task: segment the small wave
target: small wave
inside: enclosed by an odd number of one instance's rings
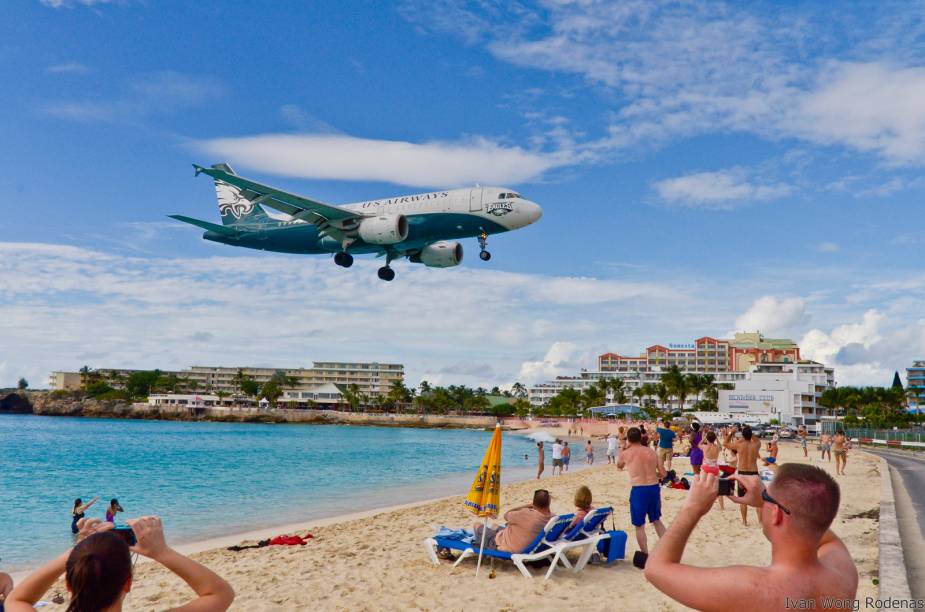
[[[535,442],[539,442],[550,443],[555,442],[556,438],[547,432],[545,431],[538,431],[526,435],[527,438],[529,438]]]

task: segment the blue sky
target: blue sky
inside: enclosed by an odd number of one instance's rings
[[[1,25],[0,174],[4,227],[0,273],[0,386],[24,375],[39,387],[49,371],[83,365],[179,368],[194,364],[303,365],[315,359],[385,359],[406,362],[410,379],[490,385],[537,380],[591,366],[600,351],[636,353],[649,344],[755,329],[798,339],[807,355],[836,366],[840,383],[888,383],[892,372],[925,355],[922,199],[925,188],[925,23],[921,3],[773,3],[547,2],[249,3],[71,0],[18,0],[8,5]],[[241,174],[334,203],[478,182],[515,187],[545,208],[540,224],[491,240],[492,262],[478,261],[474,240],[460,269],[434,270],[398,263],[398,280],[387,286],[376,279],[372,260],[343,271],[324,258],[260,254],[203,242],[196,231],[165,218],[172,213],[217,219],[211,182],[194,178],[190,164],[230,161]],[[401,155],[376,156],[379,146],[394,141],[408,143]],[[424,162],[442,162],[439,176],[420,170]]]

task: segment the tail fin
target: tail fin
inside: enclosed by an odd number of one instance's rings
[[[219,209],[223,225],[254,224],[271,220],[262,207],[254,202],[259,195],[219,180],[214,180]],[[211,166],[230,174],[235,174],[231,167],[224,163]]]

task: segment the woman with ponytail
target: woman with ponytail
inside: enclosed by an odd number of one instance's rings
[[[178,553],[167,546],[159,517],[150,516],[129,521],[136,543],[130,546],[122,535],[114,530],[114,524],[94,519],[80,519],[79,524],[78,544],[32,574],[10,593],[6,601],[6,612],[34,612],[33,607],[52,586],[63,573],[71,597],[66,612],[119,612],[132,585],[132,552],[143,555],[163,565],[182,578],[199,597],[175,610],[190,612],[215,612],[227,610],[235,597],[229,584],[207,568]]]

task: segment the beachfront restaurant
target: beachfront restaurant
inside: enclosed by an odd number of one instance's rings
[[[277,400],[277,406],[282,408],[297,409],[336,410],[346,403],[339,387],[331,382],[305,389],[299,389],[283,390],[283,396]]]

